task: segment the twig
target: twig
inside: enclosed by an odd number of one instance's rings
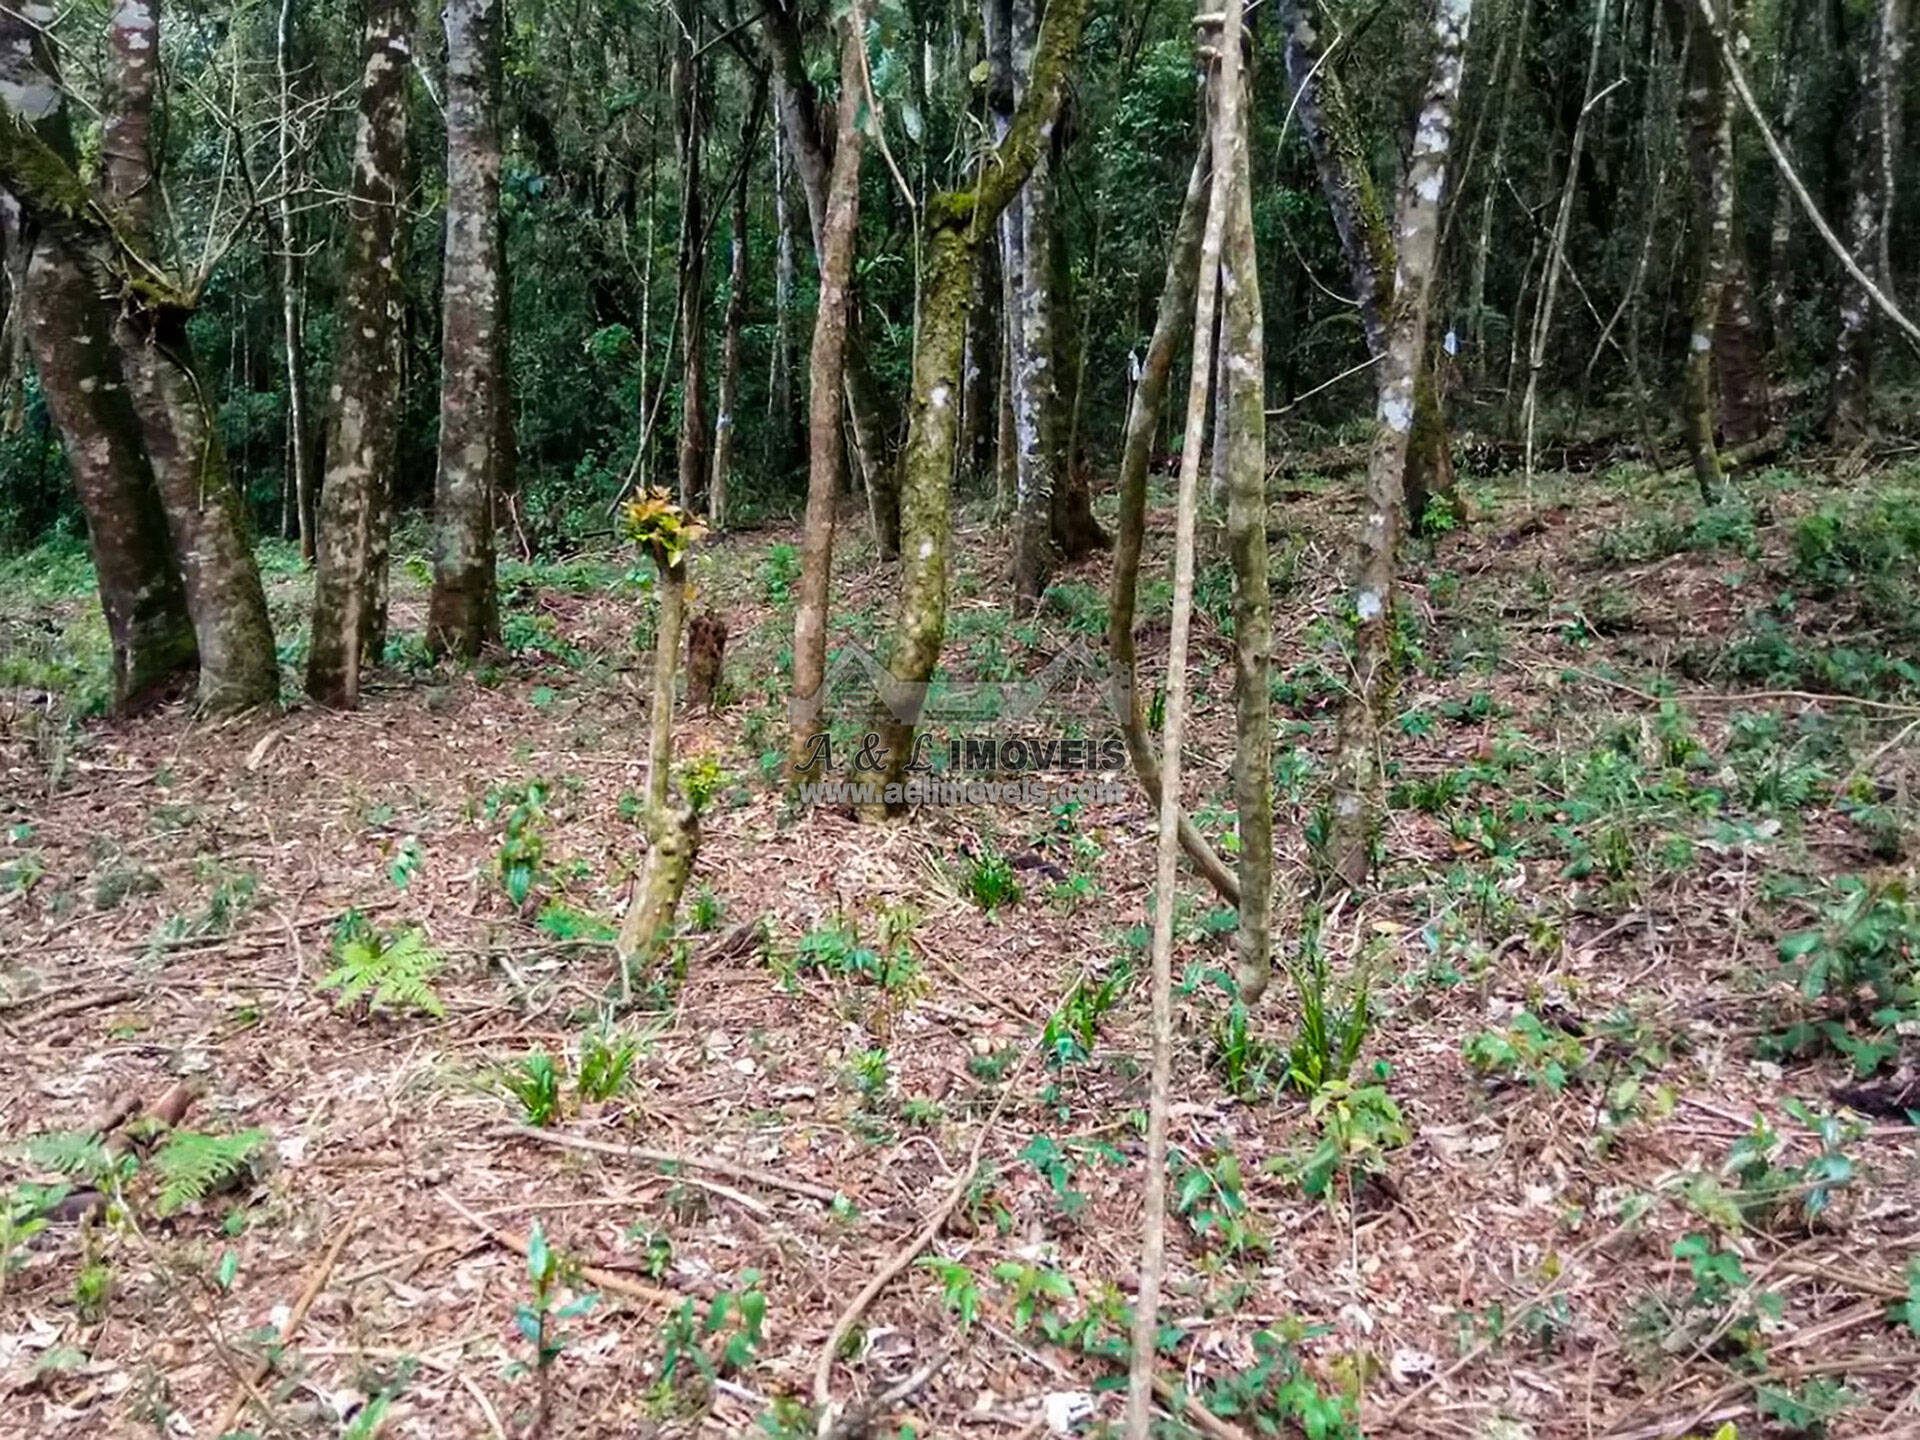
[[[814,1405],[819,1416],[817,1435],[825,1440],[835,1434],[831,1395],[831,1369],[842,1343],[876,1297],[932,1243],[970,1189],[979,1171],[983,1146],[1012,1095],[1035,1049],[1030,1043],[975,1138],[970,1151],[968,1163],[926,1225],[884,1265],[838,1316],[816,1359],[813,1380]]]
[[[495,1408],[469,1376],[452,1361],[416,1351],[386,1347],[320,1345],[306,1347],[306,1353],[313,1355],[331,1355],[354,1359],[369,1357],[408,1361],[450,1376],[463,1386],[481,1411],[495,1440],[508,1440],[507,1433]]]
[[[355,1232],[364,1205],[350,1217],[310,1277],[278,1332],[277,1345],[283,1348],[297,1334],[309,1310],[326,1285],[346,1244]],[[255,1364],[250,1377],[243,1377],[242,1388],[229,1402],[211,1433],[217,1436],[230,1431],[248,1397],[247,1391],[257,1391],[270,1375],[273,1367],[271,1359],[263,1355]]]
[[[947,1361],[948,1354],[941,1352],[903,1379],[879,1394],[849,1409],[828,1433],[827,1440],[850,1440],[864,1433],[873,1422],[925,1386]]]
[[[649,1286],[596,1266],[581,1265],[578,1272],[581,1278],[597,1288],[633,1299],[675,1308],[688,1298],[677,1292]],[[452,1195],[442,1190],[440,1197],[445,1203],[496,1243],[526,1258],[530,1245],[527,1236],[497,1227],[473,1212]]]
[[[112,989],[79,996],[56,1005],[45,1011],[30,1017],[24,1017],[20,1023],[29,1023],[38,1029],[56,1020],[88,1011],[140,998],[140,991],[117,987]]]
[[[1178,1409],[1200,1429],[1219,1440],[1250,1440],[1247,1432],[1211,1412],[1195,1397],[1184,1389],[1177,1392],[1170,1382],[1156,1373],[1154,1380],[1154,1390],[1170,1408]]]
[[[609,1155],[649,1163],[657,1166],[704,1170],[773,1189],[783,1190],[831,1205],[843,1197],[831,1189],[750,1166],[703,1156],[690,1156],[603,1141],[525,1126],[509,1126],[497,1133],[533,1140],[556,1147]]]

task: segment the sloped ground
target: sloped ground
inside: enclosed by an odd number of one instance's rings
[[[963,1187],[940,1236],[876,1298],[829,1376],[836,1401],[903,1391],[872,1434],[1015,1436],[1115,1422],[1138,1230],[1152,819],[1143,801],[1068,811],[949,809],[885,830],[790,808],[766,782],[781,742],[794,534],[766,531],[713,544],[695,582],[732,628],[726,704],[683,722],[678,747],[720,766],[678,956],[621,988],[604,937],[639,857],[649,608],[643,574],[614,553],[509,573],[508,657],[471,675],[399,666],[352,716],[309,709],[210,726],[179,710],[116,726],[68,718],[99,658],[81,570],[23,564],[6,585],[0,873],[0,1116],[12,1214],[0,1315],[0,1435],[209,1435],[221,1415],[257,1435],[806,1435],[815,1362],[842,1307]],[[1342,674],[1336,615],[1347,486],[1294,481],[1274,532],[1284,951],[1304,974],[1323,955],[1334,1022],[1368,983],[1371,1025],[1349,1081],[1308,1100],[1282,1084],[1302,1002],[1284,979],[1251,1018],[1229,1004],[1227,921],[1192,883],[1183,906],[1166,1373],[1244,1433],[1618,1437],[1738,1433],[1920,1434],[1920,1176],[1900,1085],[1913,1066],[1920,693],[1920,476],[1908,468],[1844,486],[1778,471],[1748,482],[1751,506],[1699,515],[1683,487],[1625,473],[1483,487],[1480,521],[1413,557],[1390,820],[1377,892],[1304,922],[1316,809]],[[955,670],[987,680],[1025,677],[1101,621],[1104,568],[1067,577],[1036,623],[1005,618],[998,527],[975,515],[956,535]],[[1230,589],[1213,536],[1200,579],[1198,716],[1189,799],[1210,834],[1229,831]],[[407,1006],[346,1004],[324,982],[349,950],[414,934],[442,961]],[[112,1162],[73,1136],[185,1080],[196,1090],[183,1135],[139,1138]],[[880,634],[890,579],[855,536],[843,547],[835,603],[849,635]],[[542,1372],[524,1242],[535,1221],[561,1268]],[[97,1223],[34,1225],[42,1181],[114,1192]],[[282,559],[269,568],[277,613],[295,634],[303,582]],[[518,1129],[540,1105],[538,1054],[554,1060],[558,1107],[540,1136]],[[627,1082],[583,1099],[580,1079],[629,1043]],[[1147,655],[1164,652],[1165,585],[1147,591]],[[402,581],[394,629],[417,628],[419,595]]]

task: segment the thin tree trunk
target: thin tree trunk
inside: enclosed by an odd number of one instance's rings
[[[783,467],[802,451],[804,433],[796,399],[793,300],[796,273],[793,223],[788,197],[785,127],[777,123],[771,127],[774,151],[773,203],[776,240],[775,273],[775,332],[769,388],[769,415],[776,439],[776,453],[782,455]]]
[[[1163,773],[1150,733],[1147,704],[1140,685],[1134,627],[1139,569],[1144,542],[1147,489],[1155,436],[1169,384],[1174,354],[1191,328],[1211,183],[1211,128],[1205,128],[1169,251],[1155,324],[1128,411],[1117,483],[1119,506],[1109,598],[1108,638],[1114,688],[1112,699],[1133,768],[1156,812],[1161,804]],[[1183,811],[1179,820],[1179,839],[1191,862],[1223,899],[1236,907],[1240,902],[1239,881]]]
[[[760,0],[765,33],[772,53],[774,78],[781,117],[807,203],[817,265],[820,257],[831,159],[818,127],[816,91],[808,77],[796,19],[778,0]],[[881,393],[873,376],[862,344],[857,296],[851,304],[844,388],[854,456],[867,497],[874,537],[882,559],[892,559],[900,553],[900,479],[888,455],[887,424]]]
[[[369,0],[343,273],[343,313],[358,321],[339,327],[326,446],[326,471],[319,507],[317,567],[306,689],[321,704],[350,709],[357,704],[363,666],[380,658],[372,643],[385,629],[378,611],[384,594],[383,576],[397,440],[401,293],[396,258],[396,238],[406,140],[405,78],[410,55],[406,28],[410,7],[401,0]]]
[[[1295,110],[1307,138],[1351,273],[1370,355],[1379,360],[1384,354],[1395,283],[1395,242],[1369,168],[1363,138],[1340,80],[1330,66],[1319,64],[1323,54],[1313,0],[1283,0],[1281,15],[1286,32],[1286,65],[1295,96]],[[1410,523],[1417,527],[1424,520],[1429,497],[1442,496],[1457,506],[1448,432],[1439,407],[1438,388],[1423,374],[1415,384],[1416,421],[1410,440],[1410,457],[1402,477]],[[1422,373],[1428,368],[1424,352],[1420,358]]]
[[[1433,68],[1403,180],[1396,226],[1400,241],[1393,299],[1378,383],[1378,415],[1370,455],[1354,597],[1354,682],[1340,721],[1328,856],[1332,874],[1351,887],[1361,884],[1370,870],[1380,771],[1377,757],[1393,682],[1391,644],[1394,623],[1397,547],[1405,522],[1403,483],[1415,413],[1415,386],[1425,347],[1428,297],[1471,8],[1469,0],[1440,0],[1435,10]]]
[[[1234,13],[1240,0],[1228,0],[1220,75],[1218,133],[1226,142],[1214,187],[1214,202],[1227,204],[1221,261],[1221,413],[1226,417],[1225,472],[1228,546],[1236,579],[1233,590],[1236,729],[1234,784],[1239,852],[1238,986],[1244,1003],[1254,1005],[1268,986],[1271,955],[1270,922],[1274,883],[1270,658],[1272,647],[1267,539],[1264,318],[1253,222],[1250,143],[1251,83],[1240,63]]]
[[[994,514],[997,519],[1007,519],[1014,513],[1017,470],[1017,444],[1013,400],[1013,374],[1014,360],[1011,328],[1008,319],[1008,298],[1004,256],[1000,253],[1001,303],[996,313],[999,322],[996,329],[998,365],[996,369],[994,463]]]
[[[1683,0],[1665,0],[1675,41],[1690,29],[1682,110],[1690,172],[1686,306],[1690,319],[1688,350],[1683,366],[1679,401],[1681,429],[1704,503],[1717,504],[1724,485],[1715,439],[1713,384],[1713,337],[1721,306],[1732,236],[1731,135],[1731,95],[1697,13]]]
[[[679,504],[690,512],[699,510],[706,476],[706,335],[704,206],[701,192],[705,118],[702,100],[702,63],[697,51],[700,10],[697,0],[674,0],[677,34],[671,72],[678,177],[681,193],[680,243],[677,273],[681,368],[681,403],[677,453]]]
[[[502,488],[501,413],[512,405],[502,332],[507,297],[500,200],[502,158],[499,113],[506,0],[447,0],[443,16],[448,46],[446,91],[448,192],[443,270],[442,359],[439,448],[434,505],[434,574],[426,636],[430,652],[471,659],[500,637],[495,577],[495,511]]]
[[[1520,75],[1524,68],[1533,7],[1531,0],[1517,0],[1518,20],[1510,56],[1500,86],[1499,109],[1485,190],[1482,195],[1478,234],[1470,271],[1468,313],[1472,330],[1472,371],[1477,388],[1487,381],[1486,314],[1486,281],[1491,248],[1495,202],[1504,184],[1507,137]]]
[[[278,92],[277,144],[279,165],[279,189],[275,207],[280,291],[283,358],[287,389],[287,444],[301,557],[308,565],[314,562],[316,505],[314,481],[315,461],[305,358],[305,266],[298,237],[301,233],[292,203],[295,148],[292,133],[292,89],[290,55],[293,0],[282,0],[277,20],[275,61]]]
[[[981,164],[978,185],[970,191],[935,194],[926,205],[924,295],[916,328],[911,427],[901,469],[901,570],[899,600],[888,664],[889,686],[881,728],[885,752],[882,771],[865,773],[865,779],[883,783],[883,806],[894,813],[904,808],[903,779],[911,757],[920,697],[933,674],[944,637],[952,459],[957,430],[959,371],[976,253],[1032,170],[1059,110],[1071,58],[1076,51],[1088,0],[1053,0],[1043,19],[1027,93],[1008,132]]]
[[[1054,192],[1052,126],[1047,124],[1032,172],[1005,220],[1018,231],[1018,245],[1008,249],[1017,259],[1016,310],[1012,320],[1014,366],[1012,395],[1016,437],[1016,495],[1014,555],[1014,602],[1017,612],[1035,608],[1060,558],[1053,540],[1054,490],[1059,480],[1060,396],[1055,360],[1054,278],[1049,260],[1053,238]],[[1012,0],[1011,13],[1015,104],[1023,90],[1038,32],[1034,0]],[[996,125],[1003,136],[1012,111],[996,116]]]
[[[1767,252],[1768,314],[1774,369],[1784,375],[1791,367],[1794,345],[1792,273],[1790,257],[1793,235],[1794,206],[1790,189],[1776,178]],[[1802,113],[1808,69],[1802,47],[1805,0],[1788,0],[1783,16],[1784,37],[1779,74],[1781,96],[1779,130],[1782,146],[1791,154]]]
[[[735,421],[739,379],[741,332],[746,308],[747,264],[747,193],[751,167],[745,158],[752,150],[764,100],[765,75],[757,80],[756,92],[741,134],[741,155],[738,180],[731,197],[729,249],[728,300],[724,314],[720,366],[708,502],[708,521],[716,529],[727,524],[728,492],[733,461]]]
[[[1600,62],[1603,55],[1609,0],[1595,0],[1591,29],[1591,39],[1581,104],[1571,136],[1562,188],[1547,251],[1541,297],[1534,314],[1528,350],[1528,374],[1522,409],[1525,480],[1531,495],[1538,386],[1552,326],[1561,269],[1570,230],[1587,127],[1596,98]]]
[[[212,403],[197,373],[184,308],[158,309],[122,306],[112,328],[182,574],[200,656],[199,701],[213,711],[239,710],[278,699],[279,679],[275,640],[255,560],[245,503],[230,475]],[[154,218],[158,188],[152,124],[159,67],[160,0],[118,0],[109,27],[110,91],[101,130],[100,203],[128,242],[149,256],[156,255]]]
[[[840,97],[836,140],[821,247],[821,285],[810,355],[809,482],[795,618],[789,774],[794,782],[821,778],[825,765],[817,739],[824,734],[822,711],[831,564],[836,511],[844,470],[841,417],[841,397],[857,231],[862,134],[857,122],[861,101],[863,27],[856,8],[843,21]]]
[[[1178,486],[1173,596],[1162,748],[1165,770],[1159,808],[1151,988],[1152,1040],[1140,1284],[1134,1311],[1125,1434],[1128,1440],[1146,1440],[1150,1433],[1159,1336],[1159,1305],[1164,1267],[1167,1156],[1172,1058],[1172,958],[1189,640],[1195,567],[1194,548],[1201,457],[1212,375],[1216,309],[1221,283],[1221,262],[1242,139],[1235,123],[1240,101],[1242,13],[1240,0],[1226,0],[1220,28],[1201,31],[1202,48],[1211,40],[1215,58],[1209,72],[1213,173],[1199,252],[1188,401]]]
[[[1848,211],[1848,246],[1861,265],[1871,271],[1881,287],[1893,293],[1888,241],[1895,190],[1895,163],[1900,137],[1901,84],[1908,0],[1879,0],[1872,37],[1860,60],[1851,129],[1852,172]],[[1841,321],[1828,400],[1827,424],[1831,436],[1844,443],[1853,443],[1869,433],[1875,310],[1864,293],[1849,287],[1841,306]]]

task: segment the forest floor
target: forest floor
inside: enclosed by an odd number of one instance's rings
[[[647,729],[647,571],[619,552],[506,568],[506,655],[470,673],[434,669],[400,643],[356,714],[304,706],[214,725],[177,708],[118,725],[74,718],[100,684],[100,632],[83,559],[45,551],[0,573],[0,1436],[253,1435],[809,1435],[814,1371],[837,1315],[961,1189],[949,1222],[873,1301],[829,1372],[835,1403],[892,1393],[873,1435],[1089,1434],[1117,1421],[1138,1243],[1153,817],[1145,803],[932,809],[896,828],[788,805],[776,787],[797,534],[779,527],[711,542],[694,581],[733,632],[723,703],[680,724],[678,751],[719,765],[680,945],[622,993],[607,938],[645,844],[637,816]],[[1282,977],[1251,1016],[1229,996],[1231,914],[1183,877],[1165,1375],[1196,1400],[1164,1433],[1461,1436],[1920,1435],[1920,1134],[1908,1121],[1920,998],[1920,466],[1839,482],[1808,468],[1747,477],[1743,503],[1703,511],[1685,482],[1632,472],[1471,482],[1477,519],[1412,556],[1381,875],[1367,895],[1310,916],[1311,844],[1342,679],[1337,616],[1352,485],[1290,479],[1273,515]],[[976,679],[1017,680],[1104,625],[1104,562],[1065,577],[1035,622],[1006,615],[1004,528],[972,510],[959,523],[949,663]],[[1216,843],[1230,831],[1231,591],[1216,532],[1203,537],[1189,802]],[[835,635],[879,636],[891,579],[850,517],[837,567]],[[1365,989],[1365,1037],[1348,1077],[1297,1078],[1304,995],[1337,1031]],[[306,583],[278,546],[265,566],[283,636],[299,634]],[[384,954],[391,995],[346,1003],[328,977]],[[395,567],[394,635],[419,633],[422,564]],[[1145,588],[1147,667],[1163,665],[1168,585]],[[136,1101],[179,1122],[125,1121]]]

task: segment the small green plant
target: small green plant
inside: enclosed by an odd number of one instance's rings
[[[1468,1038],[1463,1044],[1463,1058],[1475,1073],[1509,1084],[1522,1084],[1558,1093],[1584,1072],[1588,1054],[1579,1039],[1556,1027],[1550,1027],[1530,1010],[1521,1010],[1505,1027],[1486,1029]]]
[[[725,912],[725,905],[710,885],[702,885],[695,892],[689,910],[689,919],[694,930],[701,933],[709,933],[716,930]]]
[[[1862,1403],[1862,1397],[1838,1381],[1825,1377],[1814,1377],[1799,1385],[1760,1385],[1755,1388],[1755,1406],[1761,1416],[1772,1421],[1785,1435],[1814,1437],[1818,1440],[1833,1434],[1833,1423]]]
[[[503,889],[516,911],[526,906],[541,876],[545,845],[541,832],[545,818],[545,807],[549,792],[543,781],[528,784],[508,811],[502,836],[495,857],[496,871]]]
[[[696,1301],[689,1299],[669,1315],[661,1330],[663,1354],[658,1396],[668,1399],[687,1381],[689,1369],[708,1388],[719,1378],[742,1373],[751,1366],[764,1336],[767,1301],[757,1270],[742,1271],[739,1292],[726,1288],[713,1297],[702,1316]]]
[[[1257,1035],[1253,1029],[1248,1007],[1236,997],[1231,1001],[1225,1014],[1215,1021],[1211,1039],[1210,1062],[1231,1095],[1243,1100],[1252,1099],[1266,1091],[1276,1069],[1287,1057],[1276,1044]]]
[[[502,1077],[502,1086],[520,1105],[525,1123],[537,1127],[547,1127],[562,1115],[562,1082],[559,1068],[551,1054],[541,1051],[525,1056]]]
[[[1033,1326],[1037,1318],[1057,1314],[1060,1303],[1073,1301],[1076,1293],[1072,1280],[1065,1274],[1050,1266],[1008,1260],[997,1263],[993,1268],[993,1277],[1007,1289],[1007,1297],[1016,1331],[1024,1332]]]
[[[409,929],[390,936],[361,923],[342,926],[344,932],[336,941],[337,966],[319,981],[320,990],[337,992],[336,1006],[345,1007],[359,1003],[368,1014],[377,1009],[399,1014],[418,1012],[442,1019],[447,1011],[432,985],[444,965],[444,956],[427,945],[423,930]]]
[[[1870,882],[1850,875],[1835,882],[1819,927],[1785,935],[1778,952],[1803,1001],[1823,1007],[1767,1040],[1775,1052],[1803,1055],[1829,1048],[1850,1058],[1858,1074],[1871,1074],[1899,1053],[1894,1031],[1904,1021],[1920,1017],[1920,905],[1900,881]]]
[[[1190,1162],[1176,1154],[1172,1159],[1173,1211],[1185,1221],[1202,1248],[1229,1258],[1264,1251],[1267,1243],[1254,1224],[1244,1196],[1244,1185],[1239,1161],[1230,1151],[1220,1150],[1210,1156]]]
[[[537,1437],[546,1435],[551,1413],[552,1371],[569,1341],[557,1328],[557,1322],[577,1317],[597,1303],[597,1296],[588,1292],[562,1304],[558,1299],[563,1289],[572,1287],[576,1269],[550,1247],[539,1220],[534,1220],[528,1238],[527,1261],[531,1298],[516,1307],[514,1317],[517,1329],[533,1348],[533,1368],[537,1390],[536,1410],[529,1432]]]
[[[48,1216],[72,1188],[64,1184],[44,1185],[21,1181],[0,1195],[0,1295],[4,1294],[8,1275],[22,1263],[26,1244],[47,1227]]]
[[[1383,1174],[1387,1153],[1408,1143],[1411,1135],[1399,1107],[1382,1084],[1354,1086],[1343,1080],[1325,1085],[1309,1103],[1309,1115],[1320,1135],[1316,1143],[1304,1156],[1278,1162],[1281,1168],[1292,1170],[1308,1197],[1319,1199],[1331,1197],[1336,1181],[1344,1181],[1350,1193],[1356,1176]]]
[[[1355,1396],[1324,1390],[1302,1363],[1297,1343],[1324,1331],[1297,1326],[1293,1334],[1262,1330],[1252,1337],[1256,1362],[1209,1384],[1201,1397],[1208,1411],[1224,1419],[1242,1422],[1258,1433],[1272,1435],[1297,1430],[1312,1440],[1359,1440],[1360,1432]]]
[[[849,1080],[867,1103],[874,1104],[884,1100],[889,1093],[892,1081],[887,1051],[876,1047],[853,1052],[848,1058],[846,1067]]]
[[[1122,955],[1110,964],[1096,982],[1083,974],[1054,1014],[1050,1016],[1043,1030],[1041,1048],[1049,1064],[1057,1068],[1068,1063],[1086,1060],[1091,1056],[1102,1019],[1115,1008],[1131,985],[1134,976],[1128,958]]]
[[[968,857],[964,876],[966,893],[976,906],[990,914],[1019,902],[1024,892],[1016,871],[1007,857],[997,850],[984,847],[979,853]]]
[[[170,1216],[251,1173],[254,1160],[269,1146],[269,1135],[255,1128],[228,1136],[174,1128],[154,1153],[150,1162],[159,1185],[155,1210],[162,1217]]]
[[[812,972],[872,984],[890,993],[904,993],[912,987],[920,972],[896,920],[881,916],[881,949],[862,944],[853,921],[841,917],[818,925],[803,934],[793,959],[794,973]]]
[[[1369,981],[1363,974],[1352,979],[1343,1003],[1332,995],[1328,967],[1316,919],[1303,930],[1300,955],[1288,966],[1300,1006],[1300,1023],[1287,1052],[1286,1085],[1309,1098],[1331,1084],[1346,1080],[1371,1029]]]
[[[793,603],[793,588],[800,575],[800,553],[796,546],[788,542],[776,542],[769,547],[761,566],[760,574],[767,603],[772,606],[783,608]]]
[[[614,1033],[604,1027],[586,1032],[581,1041],[579,1062],[575,1077],[576,1090],[583,1102],[604,1102],[610,1100],[625,1088],[638,1053],[638,1046],[632,1038]]]
[[[976,1278],[971,1269],[963,1264],[934,1255],[920,1257],[915,1264],[934,1273],[940,1284],[943,1304],[956,1317],[962,1334],[967,1333],[979,1316],[979,1293]]]

